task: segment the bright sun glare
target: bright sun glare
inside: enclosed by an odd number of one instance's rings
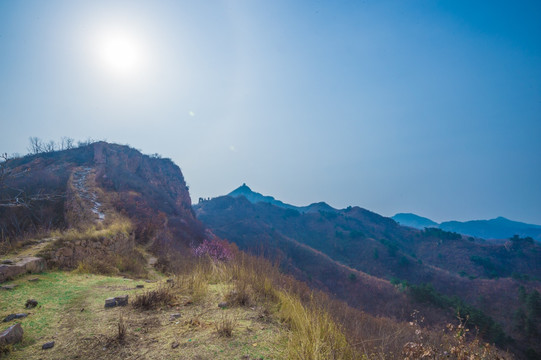
[[[122,30],[115,29],[115,30],[104,31],[97,39],[97,55],[102,66],[113,75],[120,76],[134,76],[141,71],[144,64],[144,53],[141,41],[136,35]]]

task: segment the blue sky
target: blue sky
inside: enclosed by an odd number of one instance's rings
[[[193,199],[223,195],[245,182],[254,189],[298,206],[323,200],[336,207],[358,205],[388,216],[398,212],[414,212],[438,221],[501,217],[541,224],[541,3],[537,1],[204,1],[29,1],[0,1],[0,151],[25,153],[30,136],[57,140],[61,137],[104,139],[172,158],[183,170]],[[107,63],[117,53],[103,45],[122,35],[134,49],[130,57]]]

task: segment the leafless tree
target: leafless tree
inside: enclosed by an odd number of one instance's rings
[[[0,154],[0,191],[4,188],[5,184],[4,182],[6,175],[7,171],[6,169],[6,165],[8,158],[7,152],[2,154]]]
[[[60,150],[66,150],[73,149],[74,147],[74,139],[72,138],[66,137],[62,137],[61,139],[60,148],[61,146]]]
[[[87,146],[97,141],[90,138],[90,137],[83,141],[78,141],[78,147],[82,147]]]
[[[41,139],[37,137],[31,137],[29,138],[30,144],[28,148],[29,153],[34,155],[37,154],[41,153],[44,151],[44,147],[43,143]]]
[[[56,149],[56,143],[52,140],[50,140],[50,141],[44,144],[43,145],[43,151],[49,153],[54,152]]]

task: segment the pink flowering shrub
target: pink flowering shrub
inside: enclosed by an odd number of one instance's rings
[[[208,256],[214,261],[230,261],[233,257],[233,252],[230,245],[227,241],[223,240],[215,239],[209,240],[205,240],[198,246],[193,250],[196,257]]]

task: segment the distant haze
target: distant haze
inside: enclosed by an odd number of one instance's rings
[[[298,206],[324,201],[337,208],[358,205],[386,216],[409,211],[437,221],[506,218],[541,225],[541,1],[346,1],[334,2],[312,1],[87,1],[31,0],[0,2],[0,152],[25,153],[30,135],[53,141],[65,135],[77,139],[104,139],[172,158],[183,170],[193,200],[227,194],[245,182],[254,190]]]

